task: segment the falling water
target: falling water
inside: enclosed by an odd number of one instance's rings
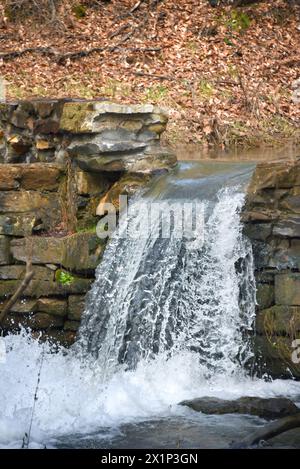
[[[142,197],[137,198],[130,207],[131,217],[129,221],[141,226],[146,216],[144,209],[154,203],[175,207],[177,212],[185,208],[188,201],[201,206],[205,215],[205,224],[198,227],[193,240],[185,237],[178,237],[174,225],[168,238],[160,237],[153,220],[147,235],[131,238],[125,236],[126,224],[124,219],[120,219],[120,229],[110,242],[97,272],[96,280],[88,298],[87,307],[80,332],[79,344],[86,350],[96,356],[108,374],[114,372],[120,363],[124,363],[132,370],[141,359],[152,359],[155,355],[164,353],[169,357],[180,351],[197,350],[199,362],[207,367],[208,373],[233,373],[251,359],[250,334],[255,312],[255,284],[253,274],[251,245],[243,235],[239,216],[244,200],[244,190],[243,185],[251,173],[251,164],[246,167],[238,165],[228,175],[228,170],[206,177],[198,189],[195,178],[186,190],[189,174],[189,167],[179,175],[164,176]]]

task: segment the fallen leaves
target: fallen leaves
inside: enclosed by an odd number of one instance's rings
[[[2,21],[0,29],[0,71],[8,83],[8,97],[21,98],[35,96],[69,96],[89,98],[103,96],[118,101],[129,102],[150,101],[169,108],[171,117],[168,138],[173,141],[206,141],[214,144],[218,135],[222,145],[229,143],[229,126],[241,137],[251,129],[272,133],[276,131],[300,127],[300,106],[292,101],[292,84],[300,75],[300,12],[299,7],[289,8],[284,0],[268,1],[244,8],[233,14],[232,7],[211,8],[206,0],[164,0],[158,1],[112,0],[108,2],[94,2],[94,7],[87,5],[85,16],[79,19],[69,12],[62,17],[63,27],[59,30],[28,20],[16,23]],[[241,11],[245,14],[241,18],[243,29],[235,28]]]

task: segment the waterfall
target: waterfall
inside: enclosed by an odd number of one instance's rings
[[[213,417],[200,414],[192,415],[178,403],[183,400],[206,396],[234,399],[247,395],[265,397],[290,396],[299,401],[299,382],[284,380],[265,381],[245,372],[245,366],[252,356],[251,337],[255,303],[255,290],[251,246],[243,234],[240,217],[245,191],[253,166],[248,164],[219,164],[180,164],[178,170],[155,180],[149,190],[131,202],[129,213],[129,226],[136,227],[145,223],[145,206],[170,204],[178,214],[192,201],[204,215],[202,224],[196,225],[192,235],[177,236],[176,224],[171,223],[170,237],[152,236],[157,230],[156,221],[141,236],[125,237],[126,221],[121,217],[118,230],[108,243],[103,259],[97,270],[96,280],[88,297],[78,342],[68,350],[63,348],[54,353],[49,342],[43,345],[24,330],[18,335],[10,334],[1,340],[7,356],[0,364],[1,375],[0,388],[0,447],[20,448],[32,417],[32,406],[35,401],[30,447],[91,447],[116,448],[121,434],[126,442],[125,448],[130,446],[125,427],[132,424],[139,434],[143,422],[155,419],[161,421],[175,419],[176,428],[183,429],[191,419],[200,423],[195,428],[197,443],[199,436],[217,435],[211,445],[220,443],[225,431],[230,442],[250,419],[230,421],[231,416]],[[153,448],[168,436],[158,433]],[[33,401],[40,369],[38,399]]]
[[[244,191],[241,185],[229,184],[227,174],[216,182],[208,176],[199,193],[192,191],[192,198],[178,189],[172,192],[169,177],[165,186],[169,189],[160,191],[159,196],[149,193],[133,201],[130,207],[129,225],[142,226],[145,222],[145,208],[154,203],[175,207],[175,211],[184,211],[187,201],[191,200],[203,209],[205,223],[194,234],[195,240],[178,236],[174,224],[171,228],[169,238],[160,237],[156,226],[157,218],[151,221],[150,230],[140,236],[126,237],[124,232],[127,228],[124,218],[120,218],[120,228],[110,241],[96,275],[96,280],[88,297],[86,310],[82,323],[78,345],[96,357],[108,374],[114,372],[120,364],[125,364],[130,369],[134,369],[142,358],[148,360],[159,354],[165,354],[167,358],[181,351],[197,351],[199,362],[207,368],[207,373],[232,373],[246,364],[251,357],[250,334],[255,314],[255,286],[251,245],[243,235],[240,220],[240,212],[244,202]],[[210,187],[214,181],[215,191]],[[205,198],[209,191],[209,199]]]

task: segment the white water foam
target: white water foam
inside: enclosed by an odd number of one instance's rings
[[[255,378],[251,379],[244,374],[235,375],[219,374],[208,380],[206,376],[206,368],[199,365],[197,354],[192,352],[181,352],[168,360],[162,355],[149,362],[141,361],[135,371],[120,370],[106,382],[103,382],[103,374],[97,363],[76,357],[73,352],[62,349],[58,354],[51,353],[50,346],[46,345],[44,351],[44,359],[33,421],[30,447],[42,447],[52,439],[64,435],[79,433],[87,434],[107,426],[107,436],[110,432],[109,428],[117,428],[121,423],[139,421],[155,417],[181,415],[185,410],[177,405],[181,400],[204,396],[213,396],[230,399],[248,395],[265,397],[288,396],[297,399],[300,395],[300,383],[289,380],[278,380],[268,382]],[[24,332],[20,335],[11,335],[5,338],[7,353],[6,363],[0,364],[1,383],[0,388],[0,446],[21,448],[22,440],[29,427],[39,365],[43,351],[43,346]]]

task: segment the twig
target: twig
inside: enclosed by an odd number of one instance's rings
[[[130,14],[134,13],[139,7],[142,3],[143,1],[144,0],[139,0],[130,10]]]
[[[17,58],[27,53],[40,53],[43,55],[53,55],[55,56],[59,54],[55,51],[55,50],[48,47],[38,47],[34,48],[26,48],[19,51],[12,51],[8,52],[0,53],[0,59],[7,60]]]
[[[124,19],[132,15],[141,5],[144,1],[145,0],[139,0],[130,10],[125,13],[118,16],[117,19],[117,20]]]
[[[129,23],[125,23],[127,24],[123,25],[115,31],[111,33],[108,37],[110,39],[111,39],[120,34],[129,27],[130,27],[130,24]]]
[[[13,295],[8,301],[4,307],[0,315],[0,324],[2,324],[7,315],[11,310],[14,305],[25,290],[31,281],[34,275],[34,271],[32,269],[32,264],[30,260],[27,260],[26,265],[26,270],[25,275],[23,280]]]
[[[106,51],[112,52],[116,51],[127,50],[139,52],[157,52],[161,50],[161,47],[148,47],[144,48],[132,47],[121,47],[121,45],[131,36],[127,35],[124,39],[114,46],[96,47],[90,49],[72,52],[70,52],[63,54],[58,52],[53,49],[49,48],[30,48],[24,49],[20,51],[15,51],[4,53],[0,53],[0,59],[4,60],[8,60],[20,57],[27,53],[38,53],[49,56],[53,56],[58,64],[63,64],[67,60],[73,60],[88,56],[94,53],[100,53]]]
[[[261,441],[265,441],[290,430],[296,428],[300,427],[300,412],[292,416],[285,417],[276,421],[266,425],[260,428],[250,435],[238,442],[234,442],[231,446],[233,448],[246,448],[257,444]]]
[[[28,449],[29,447],[30,441],[33,422],[34,418],[35,410],[36,403],[38,399],[38,394],[41,377],[42,368],[44,360],[45,352],[45,344],[43,344],[41,355],[41,359],[38,373],[37,378],[37,382],[34,396],[32,409],[31,416],[28,433],[25,433],[23,440],[22,449]]]

